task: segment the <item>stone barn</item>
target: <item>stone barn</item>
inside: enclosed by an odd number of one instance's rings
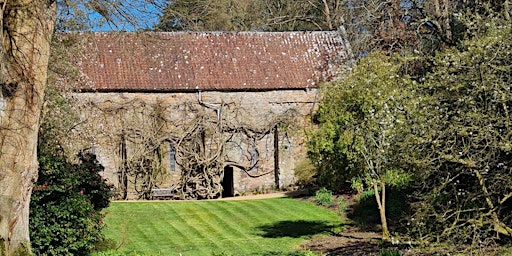
[[[151,198],[151,192],[161,188],[169,192],[167,196],[185,199],[194,198],[199,199],[231,196],[256,191],[287,187],[294,184],[294,171],[296,164],[305,158],[305,129],[309,126],[318,101],[318,86],[323,82],[333,80],[352,58],[348,44],[338,31],[326,32],[188,32],[162,33],[153,32],[127,33],[74,33],[56,35],[63,45],[69,45],[66,56],[75,76],[64,83],[71,84],[73,104],[80,116],[80,123],[72,130],[83,139],[69,142],[74,147],[87,147],[94,152],[105,169],[104,176],[115,185],[119,198]]]

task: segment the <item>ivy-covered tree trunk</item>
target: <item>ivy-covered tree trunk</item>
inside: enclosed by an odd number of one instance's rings
[[[0,45],[0,193],[0,255],[31,255],[28,224],[30,198],[33,184],[37,177],[38,166],[36,154],[37,148],[37,139],[44,88],[46,84],[49,45],[54,25],[56,2],[49,0],[4,0],[1,5],[0,26],[2,30]]]

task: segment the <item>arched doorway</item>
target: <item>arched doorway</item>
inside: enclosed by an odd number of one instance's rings
[[[222,196],[223,198],[228,197],[233,197],[234,195],[234,184],[233,171],[233,167],[231,166],[226,166],[224,169],[224,175],[223,179],[221,183],[222,189],[223,187]]]

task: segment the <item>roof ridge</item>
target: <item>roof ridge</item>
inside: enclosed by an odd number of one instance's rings
[[[241,35],[264,34],[320,34],[336,34],[340,33],[336,30],[326,30],[324,31],[72,31],[56,32],[57,35],[78,34],[91,34],[114,35],[118,35],[157,34],[194,34],[201,35],[199,34],[232,35]]]

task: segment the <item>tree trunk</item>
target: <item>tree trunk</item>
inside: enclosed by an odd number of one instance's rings
[[[385,184],[382,180],[380,183],[381,188],[381,192],[380,194],[378,190],[378,186],[377,181],[373,183],[375,195],[378,206],[382,229],[382,238],[385,242],[390,240],[388,226],[387,227],[387,222],[385,204],[386,197],[385,188]]]
[[[328,30],[333,30],[333,27],[331,14],[328,2],[326,1],[328,0],[323,0],[324,12],[323,10],[325,18]]]
[[[0,18],[2,37],[0,41],[0,178],[0,255],[4,256],[13,255],[31,255],[28,223],[30,198],[33,185],[37,177],[38,168],[37,157],[37,139],[44,89],[46,83],[50,41],[54,26],[55,10],[56,2],[44,0],[12,0],[3,2]]]
[[[450,18],[451,20],[450,14],[451,10],[450,9],[450,2],[447,0],[443,0],[443,4],[442,21],[443,25],[444,33],[448,41],[451,42],[452,40],[452,31],[450,23]]]
[[[505,0],[503,6],[504,4],[504,16],[506,20],[506,21],[510,21],[511,20],[509,10],[510,12],[510,5],[508,0]]]

